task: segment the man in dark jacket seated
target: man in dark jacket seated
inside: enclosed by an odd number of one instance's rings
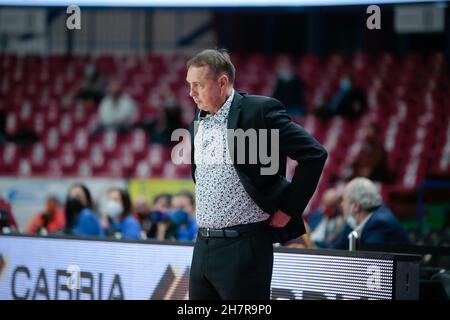
[[[358,245],[381,244],[409,244],[409,240],[407,234],[397,218],[386,205],[383,204],[381,196],[375,184],[370,179],[358,177],[350,181],[345,188],[342,203],[342,207],[344,215],[347,221],[347,226],[342,235],[336,242],[331,245],[331,248],[340,249],[348,249],[349,245],[348,237],[351,231],[356,231],[358,236]]]

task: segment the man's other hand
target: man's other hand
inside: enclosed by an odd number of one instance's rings
[[[291,217],[280,210],[276,211],[271,218],[270,225],[273,227],[279,227],[279,228],[283,227],[290,221]]]

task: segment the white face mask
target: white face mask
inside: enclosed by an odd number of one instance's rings
[[[353,229],[356,229],[357,225],[357,222],[354,216],[352,215],[353,216],[349,216],[346,221],[349,226]]]
[[[122,213],[123,209],[122,205],[118,202],[114,200],[108,200],[105,205],[105,213],[113,218],[118,216]]]
[[[349,209],[346,216],[347,216],[346,221],[349,226],[353,229],[355,229],[357,226],[357,222],[355,218],[353,213],[354,205],[353,203],[352,205],[350,205]]]

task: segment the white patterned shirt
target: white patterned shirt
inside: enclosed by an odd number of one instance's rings
[[[196,219],[200,227],[223,228],[241,224],[245,224],[263,221],[269,219],[269,214],[265,213],[251,198],[246,192],[232,163],[227,142],[227,121],[234,94],[234,89],[230,96],[216,114],[212,116],[208,114],[206,117],[200,119],[197,132],[194,139],[194,158],[196,166],[195,176],[196,180]]]

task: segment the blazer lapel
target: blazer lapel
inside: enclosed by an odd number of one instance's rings
[[[232,103],[230,107],[229,115],[228,116],[227,128],[230,129],[236,129],[239,117],[242,99],[243,99],[243,96],[237,92],[235,92],[235,95]]]
[[[195,173],[196,167],[194,159],[194,142],[195,136],[198,130],[198,123],[199,119],[202,114],[202,110],[198,108],[196,108],[195,114],[193,120],[190,125],[189,128],[190,135],[191,149],[191,165],[192,169],[191,171],[193,179],[195,183]]]
[[[227,128],[227,140],[228,146],[234,146],[233,150],[229,149],[230,156],[236,168],[236,162],[235,164],[237,146],[233,142],[234,136],[232,133],[230,136],[230,131],[233,130],[233,131],[237,128],[241,107],[242,99],[245,97],[236,91],[235,93],[232,104],[231,104],[228,117]]]
[[[190,133],[191,137],[191,150],[193,150],[194,144],[194,138],[198,130],[198,120],[200,116],[201,110],[197,108],[196,107],[195,114],[193,120],[190,125],[189,128]]]

